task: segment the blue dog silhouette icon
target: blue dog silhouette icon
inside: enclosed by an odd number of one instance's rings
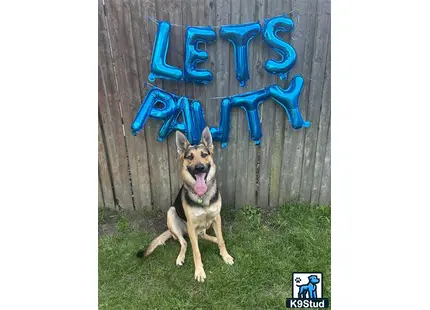
[[[299,298],[318,298],[317,295],[317,289],[316,284],[320,283],[320,279],[315,275],[312,275],[308,277],[309,281],[307,284],[301,285],[296,284],[299,289],[298,299]]]

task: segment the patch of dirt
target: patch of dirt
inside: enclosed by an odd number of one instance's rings
[[[98,233],[99,237],[105,235],[111,235],[118,232],[118,228],[122,225],[127,225],[134,230],[159,233],[167,229],[166,222],[166,211],[150,211],[144,212],[140,211],[122,210],[120,211],[108,209],[100,209],[99,214]]]

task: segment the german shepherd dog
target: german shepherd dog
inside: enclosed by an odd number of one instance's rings
[[[216,166],[213,160],[213,154],[214,148],[211,133],[207,126],[203,131],[201,141],[199,145],[191,145],[185,136],[179,131],[176,132],[176,143],[178,152],[180,156],[181,166],[180,172],[183,180],[183,184],[175,201],[173,206],[167,211],[167,225],[168,229],[152,241],[144,253],[143,249],[136,253],[138,257],[147,256],[153,252],[156,247],[165,243],[165,241],[172,237],[180,242],[181,248],[179,254],[176,260],[176,265],[180,266],[184,263],[187,245],[184,235],[188,234],[191,243],[193,254],[195,270],[194,276],[197,281],[204,282],[206,275],[204,270],[198,245],[198,237],[218,244],[221,256],[226,264],[232,265],[234,261],[233,257],[229,255],[226,248],[222,233],[220,210],[221,210],[221,194],[217,187],[215,176],[216,170]],[[205,233],[211,226],[214,230],[216,236],[211,236]]]

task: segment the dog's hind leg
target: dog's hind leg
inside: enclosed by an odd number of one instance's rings
[[[183,236],[186,232],[186,226],[184,222],[180,219],[174,207],[171,207],[168,212],[167,215],[167,225],[169,229],[173,235],[175,239],[177,239],[181,246],[180,252],[176,260],[176,265],[181,266],[183,265],[187,248],[187,243]]]

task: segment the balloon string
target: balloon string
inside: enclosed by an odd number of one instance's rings
[[[150,85],[151,87],[155,87],[158,88],[158,87],[148,82],[144,82],[144,84],[145,86]]]
[[[226,96],[221,96],[217,97],[213,97],[207,98],[210,100],[214,100],[219,99],[226,98]]]
[[[223,25],[206,25],[214,28],[219,28],[221,27],[231,25],[229,24],[225,24]],[[158,25],[158,21],[153,17],[152,18],[151,16],[147,18]],[[175,26],[185,28],[185,26],[180,24],[170,24],[171,26]],[[299,13],[300,13],[298,9],[293,9],[293,10],[285,14],[289,14],[296,11]],[[195,26],[198,27],[203,27],[201,26]],[[298,20],[299,22],[299,19]]]

